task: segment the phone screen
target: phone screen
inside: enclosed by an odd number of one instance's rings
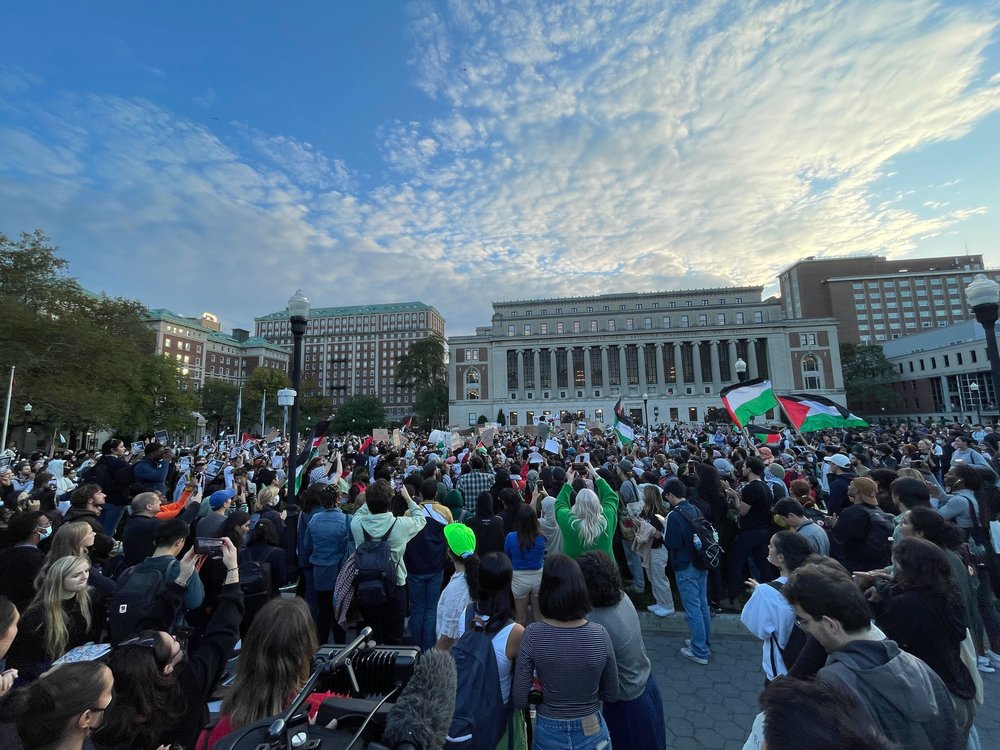
[[[196,550],[197,554],[212,557],[222,558],[223,543],[221,539],[196,537]]]

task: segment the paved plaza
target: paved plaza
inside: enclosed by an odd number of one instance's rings
[[[757,699],[763,688],[760,641],[746,634],[739,634],[739,624],[733,620],[721,620],[718,630],[727,632],[714,635],[711,643],[713,655],[708,666],[700,666],[678,655],[687,635],[681,614],[662,622],[643,614],[644,639],[662,695],[669,750],[741,750],[758,709]],[[976,723],[982,749],[1000,748],[1000,672],[983,675],[986,697],[985,705],[979,707]]]

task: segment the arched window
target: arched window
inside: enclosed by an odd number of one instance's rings
[[[817,357],[811,353],[802,358],[801,363],[801,371],[804,390],[817,390],[823,388],[822,377],[822,372]]]
[[[479,386],[481,378],[479,370],[475,368],[471,368],[465,372],[465,396],[467,400],[480,400],[480,390]]]

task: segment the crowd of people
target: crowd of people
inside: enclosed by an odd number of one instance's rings
[[[761,642],[762,707],[746,745],[776,750],[804,746],[820,748],[977,748],[973,722],[984,676],[1000,668],[999,578],[990,524],[1000,518],[1000,432],[988,427],[902,423],[863,430],[781,435],[772,444],[753,444],[734,427],[663,425],[624,445],[602,431],[553,426],[548,440],[503,428],[461,438],[447,448],[416,431],[395,444],[332,436],[317,450],[280,442],[212,443],[173,449],[148,440],[139,455],[115,438],[95,452],[16,456],[0,467],[0,746],[15,748],[202,748],[209,750],[232,732],[282,711],[308,678],[316,649],[369,625],[377,643],[453,652],[459,665],[473,634],[487,634],[495,658],[498,699],[508,715],[497,748],[666,748],[662,699],[642,637],[641,620],[682,615],[691,635],[677,656],[701,667],[711,663],[713,618],[732,611]],[[241,638],[239,668],[216,716],[207,707]]]

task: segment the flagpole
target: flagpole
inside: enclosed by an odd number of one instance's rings
[[[781,413],[788,422],[791,431],[796,436],[798,440],[803,440],[801,432],[796,428],[792,419],[785,409],[781,400],[775,395]]]
[[[9,420],[14,380],[14,375],[15,367],[11,365],[9,384],[6,401],[2,435],[2,440],[0,440],[0,451],[6,450]]]
[[[236,428],[235,432],[237,436],[241,436],[241,421],[242,399],[242,384],[239,388],[238,397],[238,401],[236,415]]]
[[[266,403],[266,389],[262,393],[261,416],[261,434],[262,436],[266,434],[266,427],[265,423],[266,417],[265,407]]]

